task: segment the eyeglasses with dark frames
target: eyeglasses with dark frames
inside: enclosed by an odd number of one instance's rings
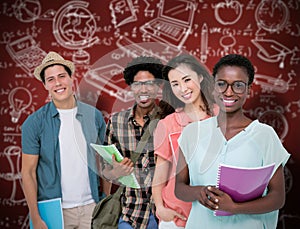
[[[132,90],[140,90],[142,88],[143,84],[147,90],[150,90],[154,88],[157,84],[156,80],[150,80],[146,81],[134,81],[133,84],[132,82],[130,86]]]
[[[214,86],[215,90],[219,93],[223,93],[227,91],[228,87],[230,86],[233,92],[237,94],[242,94],[246,91],[247,85],[248,84],[242,81],[234,81],[233,83],[229,84],[227,81],[223,80],[219,80],[217,81],[216,81]]]

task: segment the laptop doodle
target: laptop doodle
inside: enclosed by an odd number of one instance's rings
[[[190,33],[194,18],[195,11],[198,5],[193,1],[189,0],[161,0],[158,6],[159,8],[158,17],[148,22],[140,27],[141,32],[146,36],[156,41],[166,43],[170,45],[175,46],[180,50]]]

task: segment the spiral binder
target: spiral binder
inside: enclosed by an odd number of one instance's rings
[[[258,198],[262,196],[271,178],[275,165],[274,163],[265,166],[255,167],[247,168],[249,167],[240,167],[227,165],[220,163],[218,170],[217,179],[217,183],[216,187],[228,194],[236,202],[244,202],[252,200]],[[215,210],[214,213],[215,216],[228,216],[232,215],[232,213],[220,210]]]

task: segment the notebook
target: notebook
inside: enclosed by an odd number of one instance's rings
[[[38,206],[39,212],[41,217],[48,227],[48,229],[62,229],[64,228],[63,221],[63,215],[62,210],[61,199],[59,198],[54,198],[56,199],[52,199],[38,202]],[[33,229],[33,225],[31,219],[30,220],[30,229]]]
[[[101,155],[105,161],[106,161],[110,164],[112,164],[112,155],[115,155],[115,158],[117,162],[121,162],[124,158],[114,144],[110,145],[101,145],[90,143],[91,146],[95,149],[97,153]],[[140,188],[140,186],[138,182],[134,173],[129,174],[131,175],[120,177],[118,180],[120,183],[128,187],[135,188]]]
[[[181,133],[182,132],[173,132],[175,133],[170,133],[169,136],[169,140],[171,147],[173,157],[173,161],[175,165],[176,166],[177,166],[178,156],[177,149],[178,151],[178,139]]]
[[[275,164],[272,164],[260,167],[249,168],[243,167],[238,167],[221,164],[219,166],[217,181],[217,187],[231,196],[232,200],[236,202],[243,202],[255,199],[261,197],[267,186],[271,177]],[[214,213],[215,216],[228,216],[233,214],[228,212],[217,210]]]

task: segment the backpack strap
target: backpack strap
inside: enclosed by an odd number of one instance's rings
[[[151,135],[152,133],[153,135],[154,130],[156,127],[159,120],[160,119],[154,119],[153,121],[152,119],[145,131],[137,145],[136,149],[131,156],[131,158],[130,158],[133,163],[134,164],[135,164],[143,150],[147,143]]]
[[[139,142],[136,148],[136,149],[131,156],[131,161],[135,164],[143,150],[147,143],[151,135],[152,133],[153,135],[154,130],[156,127],[158,123],[159,119],[153,119],[155,120],[151,120],[151,121],[146,129]],[[121,186],[120,186],[114,194],[116,197],[120,198],[121,194],[122,196],[123,188],[125,187]]]

